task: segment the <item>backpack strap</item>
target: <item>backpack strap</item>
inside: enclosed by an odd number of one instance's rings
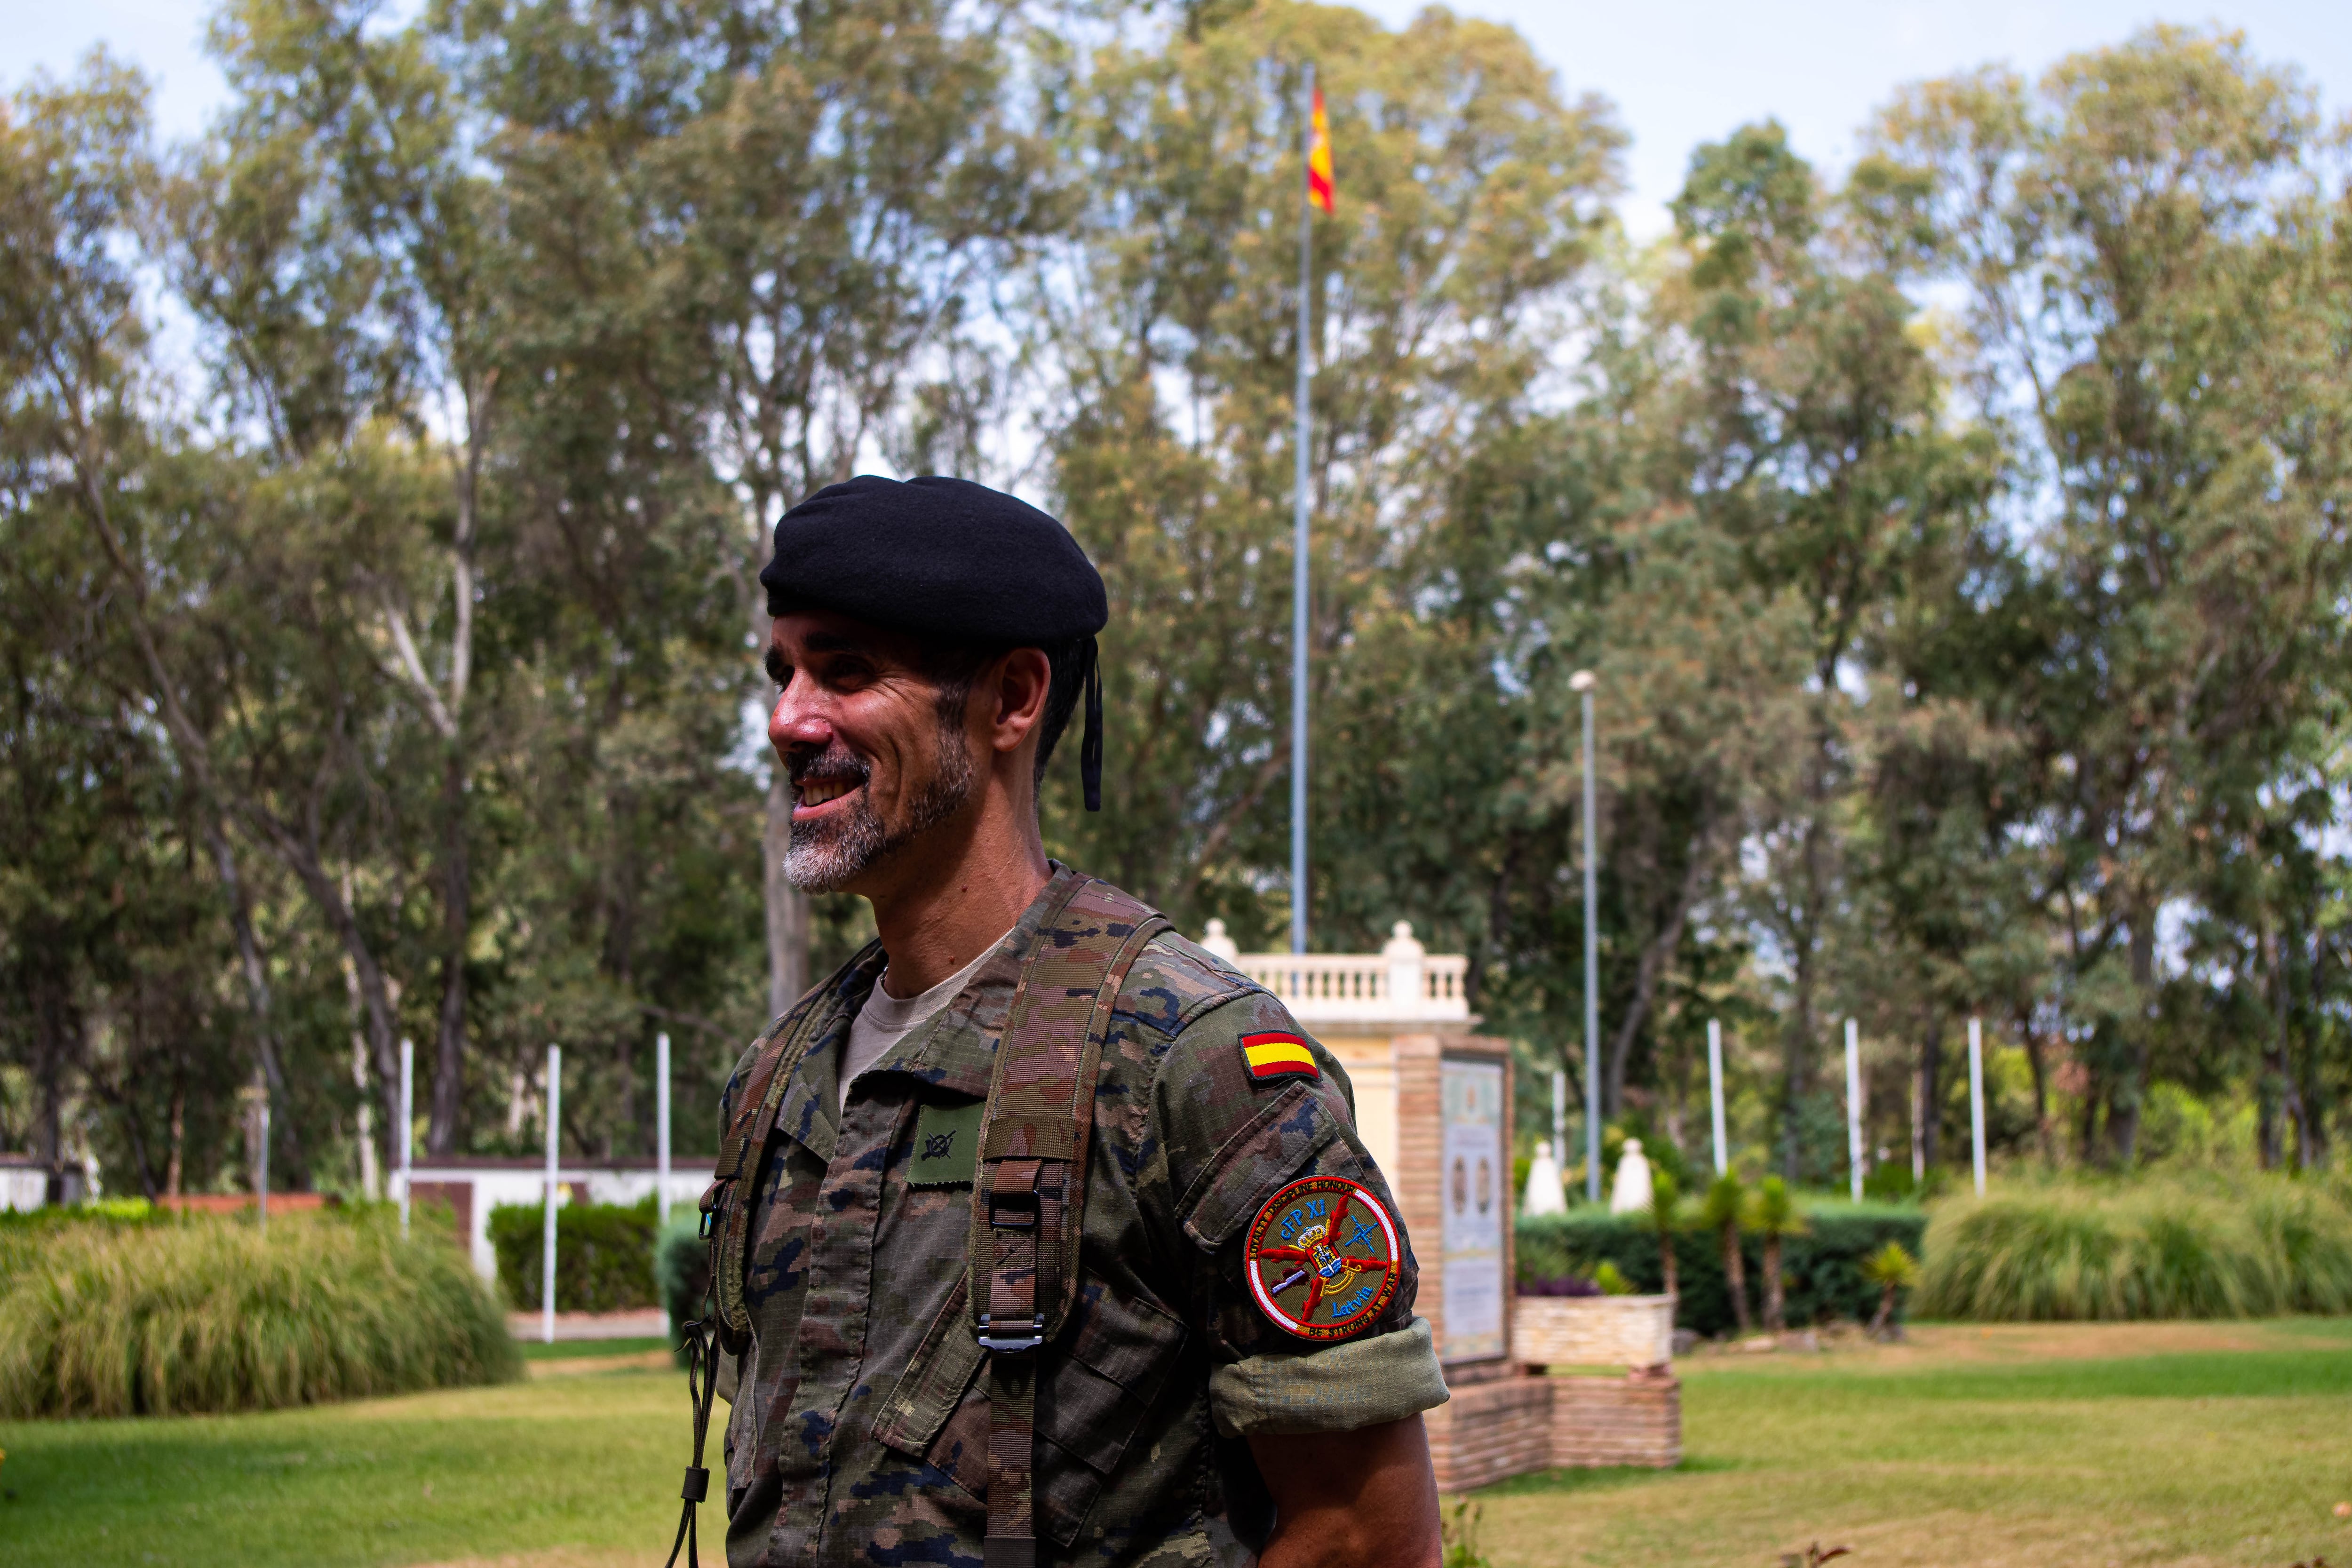
[[[980,1137],[981,1171],[974,1186],[968,1268],[979,1344],[988,1352],[990,1408],[985,1568],[1035,1568],[1034,1513],[1036,1352],[1058,1334],[1076,1299],[1096,1083],[1117,997],[1137,956],[1170,923],[1161,915],[1098,879],[1076,877],[1047,919],[1025,964],[997,1047]]]
[[[748,1345],[751,1323],[743,1291],[752,1194],[778,1109],[810,1044],[811,1026],[822,1001],[835,994],[846,975],[877,951],[879,943],[870,943],[823,984],[811,989],[769,1032],[742,1082],[715,1163],[714,1179],[700,1200],[703,1235],[709,1239],[720,1346],[739,1355]]]

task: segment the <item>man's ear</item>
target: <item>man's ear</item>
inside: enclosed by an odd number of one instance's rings
[[[1051,686],[1051,662],[1040,648],[1025,647],[1011,650],[997,660],[983,686],[983,711],[990,744],[998,753],[1013,752],[1041,729]]]

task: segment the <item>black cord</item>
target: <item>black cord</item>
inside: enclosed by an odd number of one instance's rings
[[[685,1552],[688,1568],[698,1568],[697,1521],[698,1505],[707,1499],[709,1473],[703,1464],[709,1422],[715,1394],[717,1365],[715,1300],[707,1292],[701,1319],[683,1325],[684,1346],[688,1357],[688,1392],[693,1412],[693,1463],[686,1469],[681,1493],[683,1501],[680,1523],[666,1568],[676,1568],[681,1548]]]

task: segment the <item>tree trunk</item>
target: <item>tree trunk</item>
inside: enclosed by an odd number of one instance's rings
[[[790,884],[784,874],[783,860],[789,847],[793,793],[781,762],[775,763],[767,799],[763,847],[763,889],[770,976],[769,1014],[772,1019],[787,1012],[809,987],[811,910],[808,896]]]
[[[47,1173],[45,1202],[54,1205],[64,1202],[63,1163],[64,1081],[68,1041],[79,1033],[72,1021],[70,998],[66,994],[65,974],[54,966],[45,966],[27,975],[35,1045],[34,1076],[37,1099],[37,1152]]]
[[[434,1156],[448,1156],[455,1147],[462,1108],[467,1002],[466,967],[470,927],[470,871],[467,837],[466,763],[458,742],[451,741],[446,749],[443,773],[441,873],[443,901],[440,1013],[426,1147]]]
[[[1670,1296],[1678,1296],[1678,1261],[1675,1251],[1674,1237],[1671,1233],[1661,1233],[1660,1239],[1662,1274],[1664,1292]]]
[[[2038,1142],[2046,1167],[2054,1171],[2056,1165],[2056,1149],[2048,1096],[2048,1065],[2045,1059],[2043,1041],[2032,1026],[2032,1009],[2028,1006],[2020,1006],[2015,1013],[2018,1033],[2026,1049],[2032,1084]]]
[[[1780,1332],[1786,1329],[1784,1290],[1781,1268],[1781,1238],[1778,1234],[1767,1232],[1762,1242],[1765,1300],[1764,1304],[1764,1326],[1768,1331]]]
[[[318,846],[316,820],[307,823],[304,834],[294,834],[273,820],[269,821],[272,847],[300,882],[351,960],[360,995],[365,1033],[373,1060],[387,1138],[399,1122],[397,1026],[387,979],[357,921],[354,911],[325,868]],[[386,1167],[397,1163],[395,1149],[385,1159]]]
[[[2131,1023],[2128,1038],[2129,1053],[2126,1075],[2116,1087],[2109,1119],[2108,1134],[2118,1166],[2129,1167],[2135,1161],[2148,1068],[2153,1022],[2149,1016],[2154,995],[2155,909],[2144,900],[2131,921],[2128,950],[2130,969],[2139,1012]]]
[[[1727,1288],[1731,1302],[1738,1332],[1745,1336],[1751,1331],[1751,1321],[1746,1288],[1743,1253],[1736,1225],[1726,1225],[1721,1228],[1720,1238]]]
[[[241,878],[234,851],[217,811],[205,810],[204,822],[222,885],[228,897],[230,916],[254,1027],[257,1062],[272,1100],[281,1108],[283,1138],[290,1163],[290,1186],[297,1191],[308,1191],[310,1184],[304,1148],[280,1060],[270,991],[251,915],[250,900]]]
[[[1881,1300],[1867,1331],[1871,1338],[1879,1339],[1885,1335],[1895,1302],[1897,1291],[1895,1286],[1883,1286]]]
[[[1622,1109],[1629,1052],[1654,1005],[1660,983],[1677,949],[1690,912],[1705,893],[1713,858],[1707,851],[1713,827],[1708,823],[1694,838],[1685,872],[1666,921],[1643,947],[1638,962],[1634,993],[1604,1057],[1603,1117],[1618,1114]]]

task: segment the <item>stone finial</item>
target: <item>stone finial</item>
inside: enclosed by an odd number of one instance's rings
[[[1237,964],[1240,954],[1238,944],[1230,937],[1225,922],[1221,919],[1213,918],[1208,921],[1201,947],[1230,964]]]
[[[1413,936],[1411,922],[1400,920],[1393,924],[1391,936],[1381,950],[1382,956],[1391,962],[1402,960],[1418,961],[1425,957],[1425,949]]]

